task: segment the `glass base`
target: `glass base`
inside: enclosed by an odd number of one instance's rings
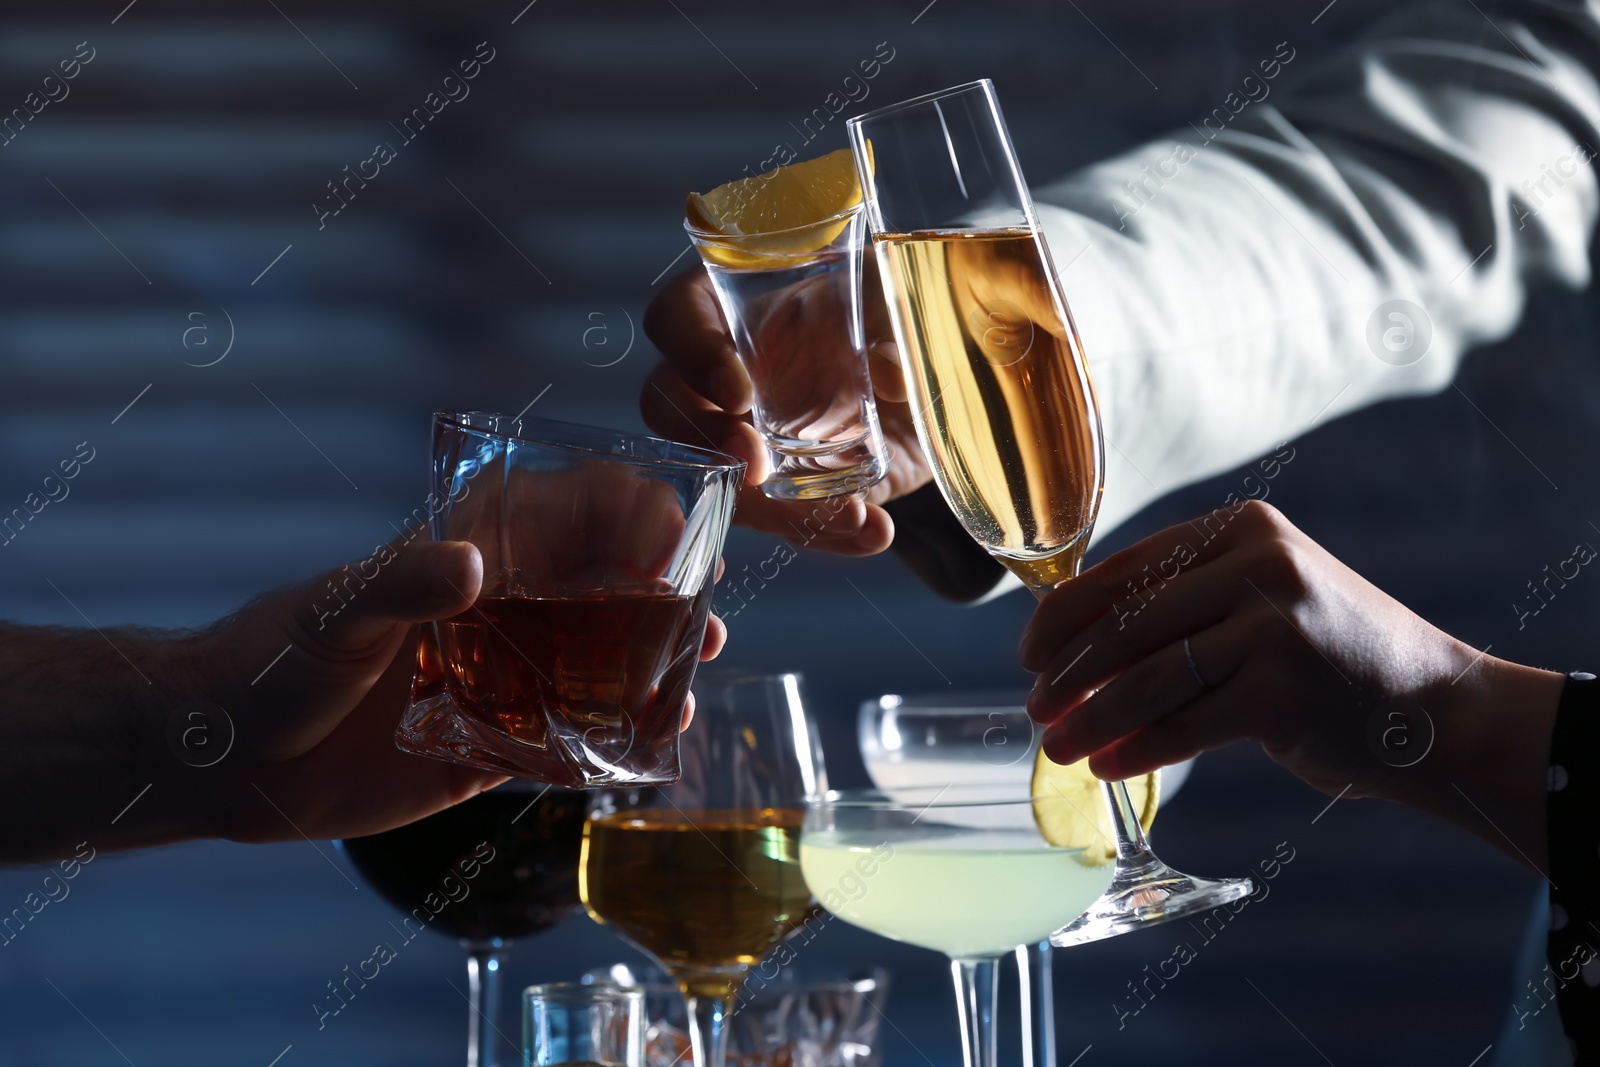
[[[491,772],[573,789],[659,785],[675,783],[680,775],[676,723],[669,736],[650,746],[640,745],[631,734],[600,752],[578,728],[551,721],[569,736],[552,738],[545,746],[535,746],[495,729],[473,716],[446,690],[419,697],[416,689],[395,733],[395,745],[405,752]],[[622,759],[610,757],[610,748],[622,748]]]
[[[881,480],[887,474],[888,462],[885,458],[873,457],[867,461],[845,469],[808,473],[777,471],[760,485],[765,496],[776,500],[823,500],[862,492]]]
[[[1106,892],[1080,918],[1052,934],[1048,941],[1058,947],[1071,947],[1197,914],[1249,896],[1255,887],[1250,878],[1226,879],[1203,879],[1175,872],[1147,849],[1139,855],[1119,862],[1115,877]]]

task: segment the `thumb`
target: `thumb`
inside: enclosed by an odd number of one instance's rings
[[[482,559],[475,545],[460,541],[414,541],[399,547],[382,546],[366,559],[345,566],[299,588],[300,604],[291,607],[294,641],[308,651],[342,659],[360,655],[389,640],[397,623],[417,623],[450,617],[467,609],[475,601],[482,582]]]
[[[364,698],[392,664],[412,624],[449,617],[469,608],[481,587],[482,559],[471,543],[415,541],[378,547],[372,556],[258,601],[205,637],[200,659],[214,698],[241,717],[241,737],[247,737],[260,758],[283,758],[300,754],[323,739]]]

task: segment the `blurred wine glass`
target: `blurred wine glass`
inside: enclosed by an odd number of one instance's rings
[[[387,901],[404,914],[402,925],[407,941],[426,928],[459,940],[467,951],[470,1010],[467,1067],[495,1067],[500,970],[511,943],[553,927],[579,908],[578,869],[588,795],[514,778],[500,786],[413,823],[374,835],[345,839],[337,844],[359,873]]]
[[[696,717],[681,741],[682,777],[672,786],[595,793],[584,835],[580,889],[591,916],[622,934],[664,966],[686,999],[695,1067],[724,1067],[729,1009],[750,967],[813,914],[815,905],[799,869],[799,835],[807,799],[826,789],[817,739],[802,705],[797,674],[762,676],[708,672],[694,684]]]
[[[982,691],[962,691],[920,695],[885,694],[860,704],[857,725],[860,754],[874,786],[885,793],[954,784],[1028,785],[1044,730],[1030,719],[1025,709],[1026,689]],[[1160,800],[1163,805],[1176,795],[1190,773],[1193,759],[1163,769],[1160,776]]]

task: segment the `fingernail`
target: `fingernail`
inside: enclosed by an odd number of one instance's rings
[[[1044,707],[1039,688],[1037,684],[1030,692],[1025,700],[1025,709],[1030,718],[1034,721],[1042,724],[1048,722],[1053,716],[1051,710]]]
[[[431,598],[443,601],[457,600],[469,594],[468,585],[475,585],[472,572],[481,564],[474,546],[464,542],[446,542],[438,545],[430,555],[424,579],[424,587]]]
[[[763,469],[766,465],[750,454],[750,448],[746,439],[740,435],[736,434],[723,440],[716,448],[720,451],[746,463],[742,483],[747,486],[759,485],[765,476]]]
[[[742,377],[733,367],[717,367],[711,374],[709,385],[712,393],[711,400],[730,413],[742,413],[744,406],[744,393]]]
[[[848,539],[860,533],[866,523],[864,510],[846,512],[842,509],[839,514],[828,519],[823,527],[813,536],[828,539]]]
[[[1089,765],[1090,772],[1101,780],[1109,782],[1123,780],[1126,776],[1121,769],[1122,764],[1113,750],[1096,755]]]
[[[1050,760],[1059,765],[1064,765],[1076,762],[1083,757],[1084,753],[1080,752],[1069,739],[1058,734],[1051,734],[1047,733],[1042,746]]]

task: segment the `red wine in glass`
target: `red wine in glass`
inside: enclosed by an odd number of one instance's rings
[[[408,939],[424,928],[459,939],[467,951],[471,1002],[468,1067],[494,1067],[499,969],[512,940],[533,936],[559,923],[579,908],[578,867],[587,802],[584,794],[516,780],[410,824],[380,833],[341,841],[339,845],[364,879],[388,902],[403,913],[403,931]]]

